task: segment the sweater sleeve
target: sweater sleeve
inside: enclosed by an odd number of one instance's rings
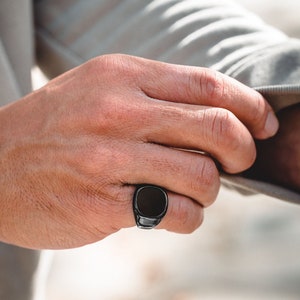
[[[28,0],[21,0],[17,1],[3,0],[0,6],[0,89],[1,91],[0,106],[7,104],[17,99],[31,91],[31,69],[33,64],[32,25],[31,2]]]

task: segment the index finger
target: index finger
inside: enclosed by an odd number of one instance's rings
[[[202,105],[225,108],[235,114],[238,119],[244,124],[255,138],[262,139],[273,136],[278,130],[279,123],[271,107],[261,94],[232,78],[214,70],[206,68],[177,65],[137,58],[137,64],[144,68],[139,81],[140,87],[147,96],[157,99],[175,102],[181,102],[196,105]]]

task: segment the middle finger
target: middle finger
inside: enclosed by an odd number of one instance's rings
[[[166,145],[172,147],[202,151],[208,153],[217,160],[222,166],[223,170],[229,173],[237,173],[243,171],[252,165],[256,156],[255,144],[251,135],[245,126],[241,123],[237,117],[228,110],[220,108],[174,103],[153,99],[147,107],[147,111],[149,118],[144,120],[144,127],[148,129],[143,131],[143,139],[148,142]]]

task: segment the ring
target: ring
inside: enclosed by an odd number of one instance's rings
[[[137,227],[144,229],[151,229],[158,225],[167,212],[168,204],[168,196],[166,192],[163,188],[153,185],[143,184],[145,185],[138,185],[135,191],[133,198],[133,210]]]

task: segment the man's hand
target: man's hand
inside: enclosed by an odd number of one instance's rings
[[[274,183],[294,190],[300,192],[300,104],[296,104],[280,111],[278,115],[280,126],[278,133],[270,139],[265,141],[261,141],[257,143],[258,150],[257,151],[258,155],[255,164],[251,170],[249,170],[250,176],[259,179]]]
[[[77,68],[72,70],[53,80],[43,88],[0,110],[0,189],[0,240],[31,248],[63,248],[76,247],[97,241],[122,228],[133,226],[132,197],[135,184],[147,183],[161,186],[168,190],[170,202],[168,212],[158,227],[185,234],[194,230],[202,223],[203,209],[216,199],[220,183],[215,161],[219,163],[226,172],[233,173],[240,172],[251,166],[257,156],[252,136],[263,139],[274,134],[278,125],[269,105],[258,93],[229,78],[211,70],[173,65],[122,55],[109,55],[96,58]]]

